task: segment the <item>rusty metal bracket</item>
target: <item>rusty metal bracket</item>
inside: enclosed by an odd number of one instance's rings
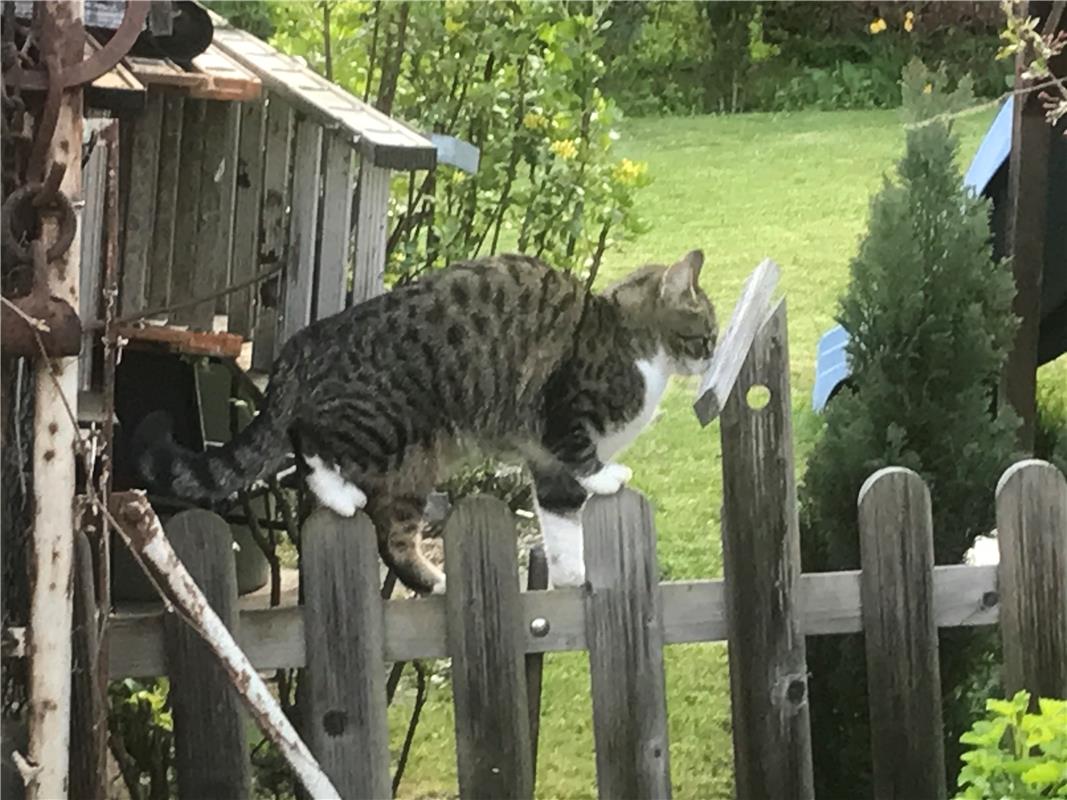
[[[76,232],[77,219],[71,202],[62,191],[53,191],[51,200],[46,205],[36,200],[46,192],[46,187],[40,183],[29,183],[13,191],[0,208],[0,233],[5,247],[18,263],[30,263],[33,259],[31,249],[21,242],[28,231],[15,231],[16,221],[21,216],[18,212],[23,203],[29,203],[39,213],[50,211],[58,215],[58,228],[55,240],[45,255],[48,261],[52,261],[60,257],[70,247]]]
[[[42,347],[49,358],[79,355],[82,343],[81,325],[76,310],[63,299],[50,295],[44,273],[47,269],[46,257],[43,242],[35,239],[30,246],[36,273],[33,290],[29,295],[13,300],[5,298],[0,313],[0,350],[5,356],[40,357]]]
[[[123,20],[108,43],[86,59],[63,69],[61,87],[65,89],[91,82],[112,69],[125,57],[143,30],[151,5],[150,0],[128,0]],[[5,83],[16,85],[25,90],[47,90],[49,86],[48,76],[40,69],[29,70],[17,65],[4,76]]]

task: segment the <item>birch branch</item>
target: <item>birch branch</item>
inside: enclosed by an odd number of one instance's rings
[[[131,491],[111,495],[113,513],[121,523],[120,532],[128,546],[152,567],[169,599],[220,660],[230,679],[261,730],[278,748],[312,797],[340,800],[340,795],[299,736],[264,682],[206,599],[173,550],[158,519],[143,492]]]

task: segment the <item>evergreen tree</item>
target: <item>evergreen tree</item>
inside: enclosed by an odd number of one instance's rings
[[[975,537],[994,528],[994,488],[1002,471],[1012,460],[1017,419],[1008,412],[997,414],[993,407],[998,376],[1008,352],[1015,323],[1010,307],[1014,289],[1009,267],[991,255],[988,203],[963,187],[957,161],[958,143],[946,114],[970,104],[970,84],[965,81],[948,93],[944,71],[930,72],[915,60],[904,71],[902,83],[907,140],[904,156],[871,203],[869,229],[851,266],[851,281],[837,317],[851,335],[848,353],[854,382],[828,405],[824,431],[810,458],[801,494],[802,546],[805,572],[859,568],[857,494],[865,478],[881,467],[898,464],[921,474],[931,490],[936,562],[958,564]],[[869,796],[870,763],[864,652],[860,635],[809,640],[816,797],[854,798]],[[988,635],[960,630],[942,633],[941,660],[948,778],[957,772],[958,737],[970,722],[975,691],[990,679],[993,641]]]

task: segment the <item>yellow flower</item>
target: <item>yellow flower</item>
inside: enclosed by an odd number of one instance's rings
[[[904,29],[908,32],[912,32],[914,25],[914,15],[913,11],[908,10],[905,14],[903,24]]]
[[[879,17],[877,18],[869,24],[869,30],[871,34],[877,34],[887,29],[887,24],[884,19]]]
[[[547,121],[543,115],[535,112],[528,112],[524,115],[522,123],[525,128],[532,130],[536,130],[546,125]]]
[[[643,162],[634,162],[625,158],[613,169],[613,176],[615,180],[624,185],[634,185],[647,171],[647,165]]]
[[[923,92],[925,94],[931,94],[933,89],[932,84],[928,83],[924,85]]]
[[[577,147],[574,139],[570,139],[553,141],[550,145],[550,151],[564,160],[572,160],[577,154]]]

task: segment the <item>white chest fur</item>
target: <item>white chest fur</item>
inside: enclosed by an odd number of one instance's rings
[[[597,441],[597,454],[599,459],[605,463],[631,444],[652,419],[664,392],[671,373],[668,356],[661,350],[651,358],[639,360],[635,364],[644,381],[644,395],[642,407],[636,417],[614,430],[610,431]]]

